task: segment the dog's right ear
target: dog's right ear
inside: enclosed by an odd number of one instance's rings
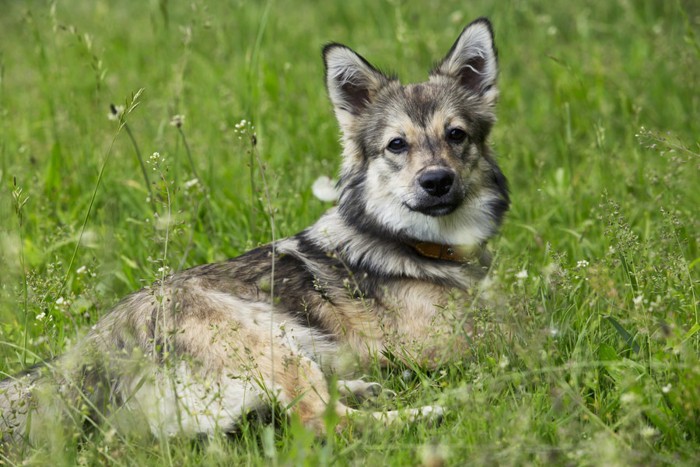
[[[497,52],[494,43],[494,35],[492,26],[489,20],[485,18],[480,18],[467,25],[446,56],[431,73],[431,76],[438,75],[450,76],[456,79],[468,90],[479,95],[487,104],[493,104],[498,96],[498,91],[496,85],[498,71]]]
[[[326,83],[330,98],[334,108],[336,116],[343,130],[348,129],[354,117],[360,114],[369,104],[381,88],[391,80],[374,67],[361,56],[349,48],[340,44],[333,43],[325,46],[323,50],[323,55],[325,67]]]

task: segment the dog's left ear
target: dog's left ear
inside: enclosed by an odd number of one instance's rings
[[[347,131],[357,116],[361,114],[372,101],[379,90],[391,80],[361,56],[349,48],[341,44],[331,43],[324,47],[323,55],[326,72],[326,85],[338,120],[343,131]]]
[[[494,103],[498,95],[496,81],[498,72],[497,53],[494,43],[493,29],[489,20],[485,18],[480,18],[467,25],[446,56],[431,73],[431,76],[442,75],[453,77],[472,92],[478,94],[489,104]]]

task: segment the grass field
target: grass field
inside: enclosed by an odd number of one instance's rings
[[[221,437],[200,445],[187,440],[125,436],[107,429],[66,447],[37,446],[23,453],[28,463],[139,465],[337,464],[406,465],[444,461],[449,464],[688,465],[700,464],[700,254],[698,247],[700,224],[700,3],[689,1],[592,0],[588,2],[512,1],[202,1],[0,1],[0,219],[0,370],[8,375],[61,353],[126,293],[146,285],[167,271],[232,257],[259,244],[300,231],[330,206],[311,196],[311,184],[320,175],[335,175],[339,162],[339,132],[325,93],[320,48],[328,41],[344,42],[384,69],[397,71],[406,82],[424,79],[432,63],[442,57],[467,22],[488,15],[494,23],[501,67],[499,119],[491,140],[512,188],[513,207],[493,248],[497,258],[492,276],[498,303],[479,317],[489,331],[459,363],[434,374],[368,369],[370,375],[398,393],[386,408],[439,402],[449,410],[442,424],[385,429],[357,422],[320,441],[293,420],[274,429],[252,423],[234,441]],[[239,138],[243,119],[255,126],[262,169],[257,165],[247,137]],[[110,104],[127,107],[124,126],[109,118]],[[185,116],[181,127],[171,124],[175,115]],[[264,188],[270,188],[271,206],[265,201]]]

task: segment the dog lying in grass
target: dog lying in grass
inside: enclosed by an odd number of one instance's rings
[[[200,435],[234,430],[246,414],[275,404],[294,414],[311,430],[324,431],[324,414],[330,409],[343,418],[357,411],[330,397],[328,376],[338,375],[340,396],[372,397],[382,390],[377,383],[341,378],[374,361],[386,366],[395,360],[432,369],[464,355],[471,334],[464,303],[470,290],[486,275],[491,260],[485,243],[495,234],[509,206],[507,183],[486,141],[495,119],[497,60],[491,24],[483,17],[468,25],[425,82],[405,85],[378,70],[347,46],[329,43],[323,50],[327,89],[342,133],[343,159],[338,186],[338,204],[304,231],[224,262],[199,266],[172,275],[124,298],[63,357],[0,383],[0,427],[5,444],[33,438],[37,427],[56,422],[96,425],[123,420],[142,420],[155,435]],[[370,416],[387,423],[402,418],[404,411],[369,412]],[[429,406],[405,411],[408,419],[441,412],[439,407]]]

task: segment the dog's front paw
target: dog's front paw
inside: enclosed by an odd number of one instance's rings
[[[357,380],[344,380],[338,382],[338,389],[340,393],[344,398],[351,399],[358,403],[368,400],[374,400],[379,398],[380,396],[392,398],[396,396],[396,392],[384,388],[381,384],[374,382],[367,382],[359,379]]]
[[[407,414],[409,421],[426,421],[438,424],[442,422],[446,410],[442,406],[436,405],[430,405],[418,408],[408,409]]]
[[[442,421],[445,411],[441,406],[433,405],[431,406],[425,406],[417,408],[394,410],[383,412],[373,412],[372,416],[376,419],[380,420],[385,426],[393,425],[397,423],[411,423],[422,422],[432,424],[438,424]]]

